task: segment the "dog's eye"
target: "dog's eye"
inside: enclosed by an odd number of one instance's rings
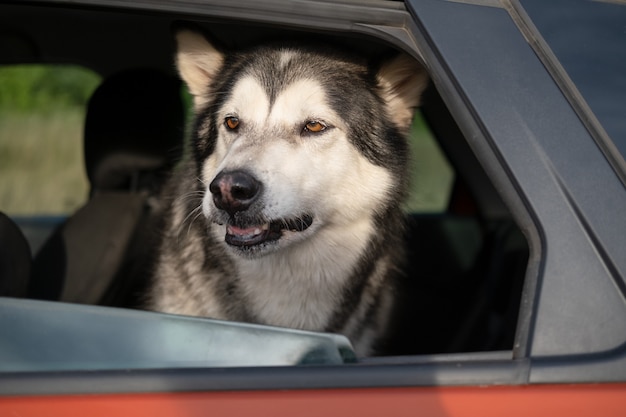
[[[226,117],[225,121],[225,125],[228,129],[233,130],[237,129],[237,126],[238,128],[240,122],[238,118],[237,117],[229,116],[231,117]]]
[[[310,121],[305,124],[303,130],[306,132],[314,133],[318,133],[324,131],[327,127],[324,123],[317,121]]]

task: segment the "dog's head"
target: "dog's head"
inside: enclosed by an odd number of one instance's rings
[[[318,47],[272,45],[241,52],[220,51],[201,34],[188,30],[177,32],[177,68],[192,94],[196,116],[193,151],[205,193],[203,201],[203,212],[223,240],[238,253],[247,256],[258,256],[304,240],[327,228],[370,227],[374,216],[383,214],[404,192],[408,151],[405,136],[421,93],[427,82],[424,70],[412,59],[403,55],[378,65],[369,65],[363,60]]]

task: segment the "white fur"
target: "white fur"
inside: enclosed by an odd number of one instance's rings
[[[279,61],[281,68],[285,68],[289,63],[294,56],[295,55],[293,51],[289,50],[283,50],[280,56],[280,61]]]
[[[359,251],[366,243],[365,239],[371,231],[371,225],[365,221],[345,228],[327,228],[317,231],[317,238],[304,240],[280,253],[275,252],[259,259],[245,259],[238,263],[242,284],[252,303],[255,311],[260,312],[261,322],[287,327],[305,329],[320,329],[326,325],[341,299],[344,282],[342,278],[349,274],[358,257]]]

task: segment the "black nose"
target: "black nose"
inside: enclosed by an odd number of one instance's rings
[[[232,171],[230,172],[220,172],[209,185],[209,189],[213,196],[213,200],[216,207],[227,212],[232,216],[237,212],[247,210],[250,206],[259,196],[261,189],[261,183],[252,175],[244,171]]]

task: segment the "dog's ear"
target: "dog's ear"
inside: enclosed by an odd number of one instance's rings
[[[425,70],[416,60],[405,54],[401,54],[383,64],[378,71],[377,75],[377,79],[382,92],[382,96],[386,103],[389,114],[397,126],[403,132],[408,132],[413,118],[415,109],[420,103],[421,94],[428,84],[428,76]]]
[[[186,84],[193,98],[195,108],[197,109],[203,106],[207,100],[208,87],[219,71],[222,66],[224,59],[223,54],[207,40],[205,36],[196,31],[185,28],[176,31],[175,36],[177,45],[176,64],[179,74]]]

